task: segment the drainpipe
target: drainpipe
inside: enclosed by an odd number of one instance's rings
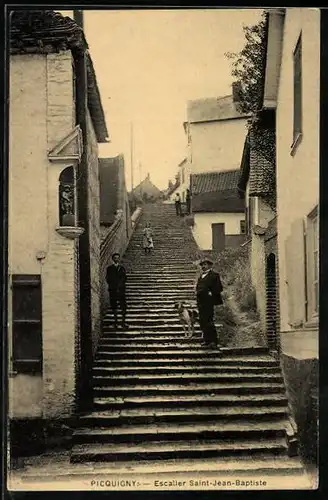
[[[79,239],[79,285],[80,307],[80,343],[81,347],[80,372],[77,383],[77,402],[78,410],[85,411],[91,409],[92,399],[91,371],[93,358],[92,353],[92,341],[91,334],[92,330],[91,313],[91,292],[90,245],[88,209],[88,161],[87,154],[88,142],[87,119],[87,58],[86,51],[82,50],[77,50],[73,55],[75,64],[76,78],[76,124],[79,124],[82,132],[83,148],[81,160],[78,166],[77,181],[78,215],[79,225],[84,228],[84,232]]]

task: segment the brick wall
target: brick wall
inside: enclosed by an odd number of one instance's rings
[[[88,186],[88,197],[89,229],[90,258],[91,298],[92,332],[93,350],[95,350],[98,343],[100,332],[100,245],[101,241],[100,228],[100,184],[99,175],[98,152],[98,146],[90,115],[88,111],[87,118],[88,150],[87,149],[88,177],[89,181]]]

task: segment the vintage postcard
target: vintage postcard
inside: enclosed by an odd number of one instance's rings
[[[23,7],[7,9],[9,87],[8,244],[8,403],[7,490],[12,491],[205,491],[314,490],[318,488],[318,429],[319,207],[320,28],[322,20],[319,8],[95,9],[61,11]]]

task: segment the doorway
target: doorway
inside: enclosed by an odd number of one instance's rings
[[[268,346],[272,349],[277,350],[277,302],[276,271],[276,258],[275,254],[271,253],[266,260],[266,327]]]
[[[223,223],[213,223],[212,226],[212,250],[218,252],[222,252],[225,248],[225,224]]]

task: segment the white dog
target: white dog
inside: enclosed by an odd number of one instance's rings
[[[191,337],[194,335],[195,331],[194,327],[195,323],[198,319],[198,315],[197,311],[190,306],[192,305],[181,302],[175,302],[174,307],[177,311],[179,315],[180,320],[182,324],[184,332],[186,337]]]

